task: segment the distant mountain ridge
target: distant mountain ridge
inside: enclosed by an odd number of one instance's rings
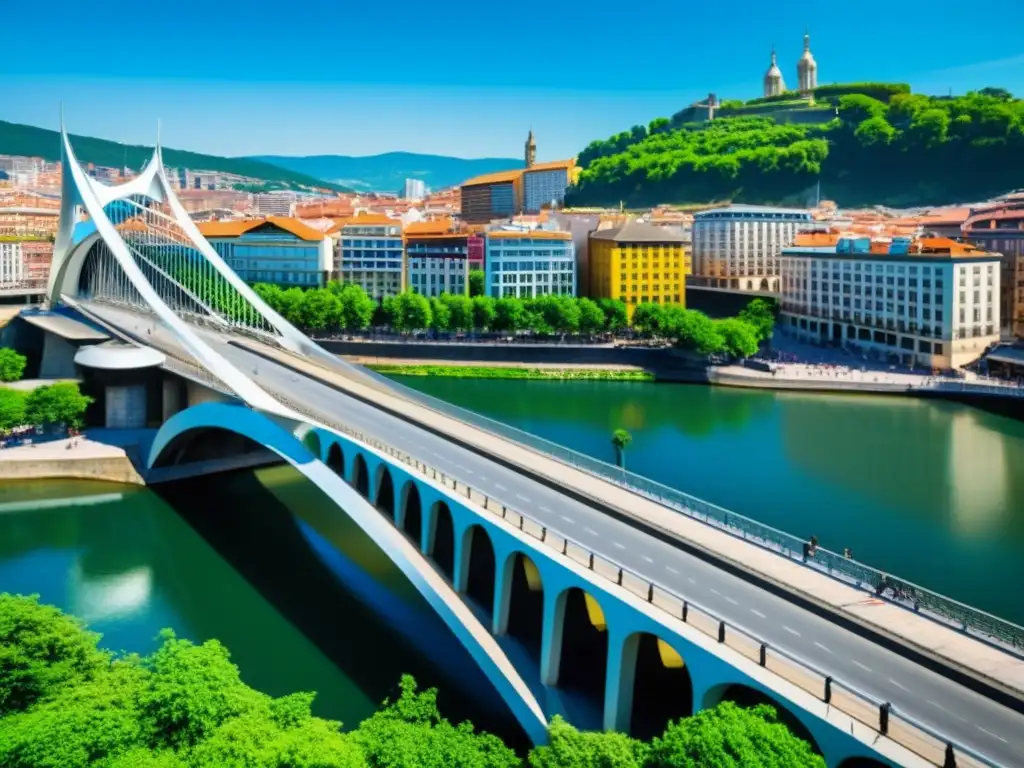
[[[229,158],[166,148],[162,150],[164,163],[167,167],[214,171],[240,175],[295,188],[302,187],[324,187],[346,192],[344,187],[279,166],[249,158]],[[91,137],[71,135],[71,143],[77,157],[82,163],[92,163],[98,166],[120,168],[124,165],[138,171],[152,157],[152,146],[130,145]],[[58,161],[60,157],[60,137],[57,131],[22,124],[0,121],[0,154],[40,157],[50,161]]]
[[[485,158],[469,159],[446,156],[403,152],[390,152],[371,156],[320,155],[310,156],[290,156],[264,155],[251,157],[246,159],[272,164],[291,171],[330,180],[358,190],[395,193],[404,188],[405,179],[420,179],[433,190],[454,186],[474,176],[525,167],[523,158]]]

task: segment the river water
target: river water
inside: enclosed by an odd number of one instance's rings
[[[411,672],[422,686],[437,685],[442,712],[454,720],[466,718],[522,747],[522,736],[495,692],[454,637],[385,554],[340,510],[299,474],[284,466],[163,485],[159,492],[84,481],[0,485],[0,591],[39,595],[42,599],[80,617],[103,636],[101,644],[113,650],[146,653],[156,648],[158,632],[166,626],[197,642],[216,638],[226,645],[247,684],[275,696],[297,691],[318,691],[313,713],[355,726],[396,690],[400,674]]]
[[[801,537],[817,536],[821,545],[837,551],[849,546],[857,559],[1024,625],[1024,462],[1024,424],[959,404],[894,397],[784,393],[669,384],[577,381],[461,380],[452,378],[396,377],[402,383],[601,459],[614,462],[611,431],[622,426],[633,434],[625,459],[630,470]]]

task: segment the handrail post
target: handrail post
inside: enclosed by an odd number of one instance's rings
[[[888,701],[880,705],[879,712],[879,732],[883,735],[887,735],[889,727],[889,718],[891,707],[891,703]]]
[[[589,561],[588,566],[590,570],[594,570],[594,553],[590,551],[589,556]]]
[[[761,641],[759,652],[759,665],[762,667],[766,667],[767,655],[767,643]]]
[[[685,624],[688,618],[688,614],[689,608],[687,600],[683,600],[682,606],[681,619]]]
[[[647,603],[653,603],[654,595],[654,584],[650,583],[648,589]]]
[[[952,742],[947,742],[945,750],[944,762],[943,763],[943,768],[956,768],[956,757],[954,747]]]
[[[726,629],[726,625],[724,620],[720,620],[718,630],[718,643],[725,643]]]
[[[563,555],[567,555],[568,538],[563,538],[562,556]]]
[[[824,696],[823,701],[827,704],[831,702],[832,694],[832,683],[833,679],[832,676],[826,676],[824,682]]]

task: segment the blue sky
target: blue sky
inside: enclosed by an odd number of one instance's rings
[[[724,99],[757,97],[773,43],[788,84],[793,84],[805,26],[810,28],[821,83],[873,80],[910,82],[916,92],[960,92],[993,84],[1024,95],[1024,0],[989,0],[978,14],[939,0],[835,0],[830,3],[748,0],[709,4],[664,0],[636,5],[605,0],[563,0],[559,3],[413,2],[354,3],[350,0],[248,1],[241,3],[48,0],[40,3],[4,2],[2,26],[17,33],[4,35],[0,58],[0,119],[56,128],[60,101],[72,132],[137,143],[152,142],[159,117],[166,146],[218,154],[369,154],[397,150],[464,156],[520,156],[527,129],[534,128],[540,161],[574,155],[591,140],[675,111],[712,91]]]

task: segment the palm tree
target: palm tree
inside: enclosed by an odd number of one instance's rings
[[[618,427],[613,433],[611,441],[616,451],[616,458],[617,464],[620,468],[625,469],[625,449],[632,441],[632,435],[626,430]]]

